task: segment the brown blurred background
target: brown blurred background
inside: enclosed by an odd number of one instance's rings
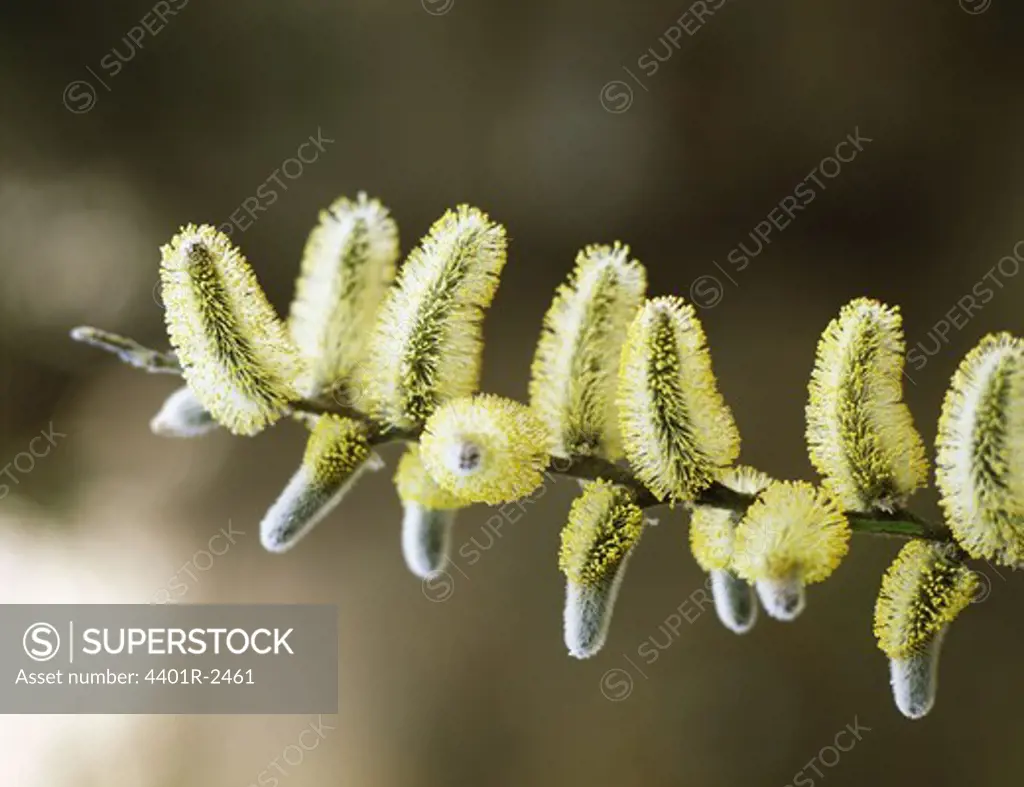
[[[295,767],[279,759],[310,717],[6,717],[0,721],[4,770],[18,787],[230,785],[365,785],[861,785],[1018,783],[1021,770],[1024,581],[984,566],[992,593],[959,620],[946,642],[938,706],[921,723],[902,720],[890,700],[885,659],[875,647],[869,626],[878,579],[899,545],[861,535],[835,577],[812,591],[808,611],[792,626],[763,620],[742,639],[726,631],[709,610],[673,634],[661,626],[704,582],[688,551],[684,514],[665,512],[632,561],[606,651],[585,664],[567,658],[561,637],[562,580],[556,569],[556,539],[575,485],[563,481],[497,538],[486,530],[492,511],[476,506],[460,517],[453,593],[439,604],[403,566],[398,539],[400,508],[385,472],[368,479],[294,552],[278,558],[260,550],[256,524],[299,460],[303,435],[285,424],[248,443],[220,433],[194,442],[157,439],[146,424],[175,382],[142,375],[66,338],[73,324],[94,324],[163,346],[162,312],[153,299],[159,248],[183,222],[224,222],[318,129],[332,141],[246,230],[234,233],[276,305],[286,308],[306,232],[333,197],[366,189],[394,209],[407,250],[448,206],[471,201],[507,225],[512,241],[504,282],[486,325],[485,388],[522,399],[540,318],[581,245],[621,238],[650,269],[651,292],[684,294],[719,283],[714,307],[701,310],[721,383],[744,435],[743,459],[781,477],[812,478],[802,438],[805,389],[819,333],[845,301],[866,294],[903,306],[909,345],[928,348],[905,394],[929,443],[947,380],[963,354],[990,330],[1024,331],[1024,279],[1005,258],[1024,235],[1019,44],[1024,8],[1007,0],[729,2],[698,24],[684,2],[409,0],[192,0],[136,46],[127,36],[155,6],[146,0],[83,3],[10,0],[0,16],[0,466],[49,425],[68,436],[0,501],[0,600],[149,602],[229,522],[248,535],[188,584],[187,602],[326,601],[340,608],[340,711],[322,744]],[[872,141],[740,272],[726,258],[768,214],[855,128]],[[824,748],[853,720],[871,730],[837,762]],[[958,302],[988,275],[993,297],[965,320]],[[608,701],[601,678],[617,668],[634,679],[628,698]],[[938,515],[931,490],[914,501],[921,514]]]

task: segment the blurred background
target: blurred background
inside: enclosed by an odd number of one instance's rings
[[[865,294],[902,306],[912,353],[906,396],[926,441],[932,442],[943,391],[960,358],[988,331],[1022,332],[1024,167],[1019,41],[1024,9],[1008,0],[718,2],[577,0],[247,0],[113,0],[101,3],[7,0],[0,14],[0,467],[9,465],[40,432],[61,433],[48,455],[11,471],[0,507],[0,600],[7,602],[150,602],[175,579],[186,584],[185,602],[331,602],[340,608],[340,712],[315,750],[281,759],[315,717],[2,717],[3,769],[18,787],[230,785],[722,785],[1001,784],[1018,781],[1024,762],[1022,711],[1024,579],[983,565],[990,593],[959,620],[945,643],[938,707],[915,724],[896,712],[870,622],[878,581],[899,543],[856,535],[850,556],[794,625],[762,620],[750,635],[735,637],[699,606],[704,578],[689,554],[683,512],[664,512],[633,557],[606,650],[585,664],[567,658],[561,635],[562,580],[555,564],[559,530],[576,487],[564,480],[499,529],[485,506],[461,514],[449,586],[425,587],[404,568],[399,546],[400,507],[386,471],[369,478],[298,548],[282,558],[261,551],[256,526],[301,457],[303,433],[286,423],[248,442],[220,433],[193,442],[156,439],[147,427],[175,380],[136,372],[67,338],[69,327],[90,323],[165,347],[161,308],[154,298],[160,247],[184,222],[228,223],[276,306],[286,309],[306,233],[331,199],[363,189],[392,207],[407,251],[447,207],[470,201],[509,227],[510,261],[486,327],[485,389],[524,399],[534,342],[551,294],[584,244],[622,239],[649,268],[652,294],[679,293],[699,303],[720,380],[744,436],[743,460],[781,477],[813,479],[802,438],[805,391],[819,334],[845,301]],[[193,561],[228,524],[245,535],[204,571]],[[861,739],[835,759],[836,733],[856,725]],[[914,499],[917,512],[937,517],[934,491]],[[778,207],[787,197],[804,207],[787,223]]]

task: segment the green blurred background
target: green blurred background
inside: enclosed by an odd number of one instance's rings
[[[152,296],[161,245],[186,221],[224,223],[318,129],[332,141],[246,229],[233,232],[277,307],[286,308],[304,239],[321,206],[364,189],[393,208],[407,251],[447,207],[470,201],[509,227],[510,261],[486,327],[485,389],[523,399],[534,342],[551,294],[584,244],[622,239],[648,267],[654,294],[714,294],[701,310],[720,381],[744,435],[743,459],[781,477],[812,478],[802,438],[805,389],[819,333],[845,301],[866,294],[903,306],[908,343],[920,352],[906,396],[929,443],[947,381],[963,354],[990,330],[1024,331],[1024,279],[1008,257],[1024,234],[1020,37],[1024,8],[1005,0],[730,2],[698,22],[687,1],[191,0],[154,33],[128,35],[155,8],[150,2],[7,1],[0,12],[0,466],[51,424],[66,437],[0,500],[0,600],[11,602],[148,602],[229,522],[247,535],[189,583],[184,602],[330,602],[340,609],[340,712],[323,742],[294,766],[281,759],[310,717],[2,717],[3,769],[18,787],[230,785],[557,785],[1016,784],[1024,767],[1020,614],[1024,582],[983,565],[991,592],[958,621],[946,643],[938,705],[921,723],[902,720],[890,700],[885,659],[875,648],[869,627],[878,580],[899,544],[861,536],[832,580],[812,590],[808,609],[795,625],[762,620],[751,634],[737,638],[690,600],[705,580],[689,555],[683,512],[665,512],[632,561],[606,650],[585,664],[567,658],[561,636],[562,581],[556,569],[557,534],[576,486],[562,481],[496,535],[488,508],[476,507],[460,516],[452,584],[440,595],[407,573],[399,549],[400,508],[385,472],[369,478],[298,548],[282,558],[261,551],[256,526],[299,460],[303,433],[286,423],[249,442],[219,433],[195,442],[157,439],[146,426],[174,381],[142,375],[66,338],[71,325],[94,324],[163,346],[162,312]],[[726,258],[772,210],[855,128],[872,140],[741,272]],[[854,719],[871,730],[836,762],[827,748]],[[965,319],[963,301],[987,275],[993,296]],[[684,604],[692,620],[673,633],[664,622]],[[935,494],[915,499],[916,511],[935,517]]]

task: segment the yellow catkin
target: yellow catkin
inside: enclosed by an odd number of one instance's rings
[[[478,388],[484,312],[494,297],[506,258],[506,237],[504,228],[478,209],[463,205],[440,218],[401,268],[396,283],[384,300],[371,338],[359,383],[368,398],[365,405],[380,419],[394,427],[409,429],[421,425],[441,403],[474,393]]]
[[[986,337],[964,359],[954,376],[943,405],[937,440],[936,479],[946,517],[958,542],[972,556],[1011,566],[1024,564],[1024,341],[1003,333]]]
[[[922,439],[915,428],[909,408],[902,400],[905,345],[899,309],[863,297],[844,306],[838,318],[830,323],[819,342],[816,363],[809,388],[806,432],[811,460],[829,489],[846,510],[894,510],[925,482],[928,470]]]
[[[529,494],[540,485],[550,456],[547,432],[543,424],[530,409],[523,404],[494,395],[481,395],[456,399],[438,408],[425,424],[420,444],[422,462],[435,481],[443,488],[457,497],[470,502],[481,502],[494,505],[518,499]]]
[[[361,192],[355,200],[341,197],[320,213],[318,223],[307,239],[289,319],[289,328],[296,345],[311,369],[310,386],[304,393],[308,398],[347,387],[363,358],[379,307],[394,276],[399,250],[397,226],[384,205]]]
[[[613,577],[641,536],[643,528],[643,516],[630,491],[603,480],[585,484],[582,495],[575,500],[571,508],[568,521],[562,531],[558,566],[570,583],[591,587],[599,586]]]
[[[903,547],[883,579],[874,614],[874,632],[881,650],[892,659],[903,659],[923,652],[935,638],[970,604],[978,589],[978,580],[975,574],[952,556],[950,545],[938,545],[914,539]]]
[[[225,235],[208,226],[187,225],[162,249],[161,280],[165,316],[170,340],[177,353],[186,382],[204,409],[233,433],[247,435],[257,433],[281,417],[289,403],[299,397],[298,390],[303,386],[307,371],[282,322],[266,298],[244,256],[230,242]]]
[[[690,500],[711,484],[721,471],[734,462],[739,452],[740,439],[732,414],[718,391],[703,330],[691,306],[674,297],[660,297],[647,302],[630,326],[621,359],[618,403],[625,453],[636,474],[661,500],[678,501]]]
[[[717,507],[697,505],[694,510],[690,525],[690,538],[691,550],[698,563],[705,572],[730,569],[734,548],[735,530],[742,518],[741,513]],[[725,471],[719,479],[722,484],[739,493],[757,495],[771,483],[772,479],[764,473],[746,466],[738,466]]]
[[[326,487],[335,486],[343,482],[369,458],[370,449],[366,427],[358,421],[335,415],[324,415],[319,418],[309,437],[303,459],[303,467],[307,469],[313,482]]]
[[[780,482],[772,482],[750,507],[736,531],[732,567],[739,576],[751,582],[795,578],[803,584],[810,584],[824,580],[833,572],[847,552],[851,530],[847,520],[834,499],[825,491],[805,482]]]
[[[544,325],[533,362],[530,389],[531,406],[548,428],[554,442],[553,453],[559,456],[595,455],[614,460],[621,455],[616,400],[619,358],[627,329],[642,301],[646,285],[646,272],[639,262],[629,259],[629,247],[617,243],[612,246],[589,246],[577,255],[576,267],[565,284],[560,286],[544,320]]]

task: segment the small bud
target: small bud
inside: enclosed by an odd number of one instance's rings
[[[969,555],[1013,567],[1024,564],[1024,392],[1024,341],[1003,333],[988,336],[966,356],[955,374],[944,401],[937,440],[936,479],[945,513],[954,536]]]
[[[722,469],[732,463],[739,454],[739,435],[732,415],[717,388],[703,330],[691,306],[674,297],[661,297],[648,301],[630,326],[621,361],[618,399],[621,431],[626,455],[636,474],[660,499],[674,502],[691,500],[713,482]]]
[[[181,365],[184,378],[201,404],[216,420],[235,434],[254,435],[283,416],[289,403],[298,397],[297,385],[307,372],[281,321],[266,298],[245,258],[224,235],[211,227],[188,225],[162,249],[162,293],[169,336]]]
[[[883,579],[874,613],[874,630],[880,649],[891,659],[891,674],[894,697],[901,712],[911,718],[920,718],[931,709],[935,699],[939,650],[948,626],[971,602],[978,588],[978,577],[958,560],[951,546],[913,540],[903,547]]]
[[[754,588],[748,583],[727,570],[715,569],[710,572],[715,609],[720,621],[730,630],[737,634],[745,634],[756,624],[758,606]]]
[[[325,415],[319,419],[308,441],[302,464],[261,522],[261,542],[268,551],[279,553],[289,550],[337,505],[364,471],[379,469],[382,465],[378,457],[371,452],[365,427],[357,421],[333,415]]]
[[[851,530],[848,521],[833,498],[825,491],[805,482],[772,482],[761,494],[758,500],[751,505],[736,531],[732,568],[739,576],[756,585],[761,601],[769,615],[781,620],[792,620],[803,610],[803,589],[805,585],[822,581],[833,572],[847,552]]]
[[[318,225],[312,230],[306,244],[289,320],[290,333],[311,370],[308,387],[301,392],[309,399],[351,385],[353,374],[363,359],[378,309],[394,276],[399,250],[397,226],[384,206],[360,192],[356,200],[341,197],[320,213]],[[345,396],[351,401],[354,397],[349,390]]]
[[[367,392],[368,406],[381,421],[406,430],[421,425],[440,403],[472,394],[478,389],[484,311],[493,300],[506,259],[506,230],[475,208],[461,206],[440,218],[401,268],[396,284],[384,299],[369,345],[360,385]]]
[[[570,654],[577,658],[587,658],[598,652],[604,644],[618,593],[629,557],[643,531],[643,514],[629,491],[602,480],[587,485],[582,495],[573,502],[567,525],[562,530],[559,566],[567,580],[564,628],[565,641]]]
[[[629,247],[617,243],[613,246],[589,246],[577,255],[576,267],[565,284],[560,286],[546,316],[533,363],[530,390],[531,406],[546,425],[554,441],[553,453],[561,457],[595,455],[614,460],[622,454],[615,397],[618,384],[618,364],[627,329],[641,303],[646,285],[646,272],[638,261],[629,259]]]
[[[154,434],[166,437],[190,438],[203,435],[218,427],[217,423],[196,398],[191,389],[186,386],[175,391],[165,402],[150,424],[151,430]]]
[[[407,565],[414,575],[425,578],[443,569],[448,559],[451,530],[455,520],[456,510],[436,510],[427,508],[417,503],[403,503],[402,540],[403,554]]]
[[[547,431],[526,405],[497,396],[485,394],[454,400],[438,408],[425,424],[420,443],[420,455],[424,465],[437,484],[450,493],[467,502],[481,502],[495,505],[525,497],[540,485],[549,459]]]

